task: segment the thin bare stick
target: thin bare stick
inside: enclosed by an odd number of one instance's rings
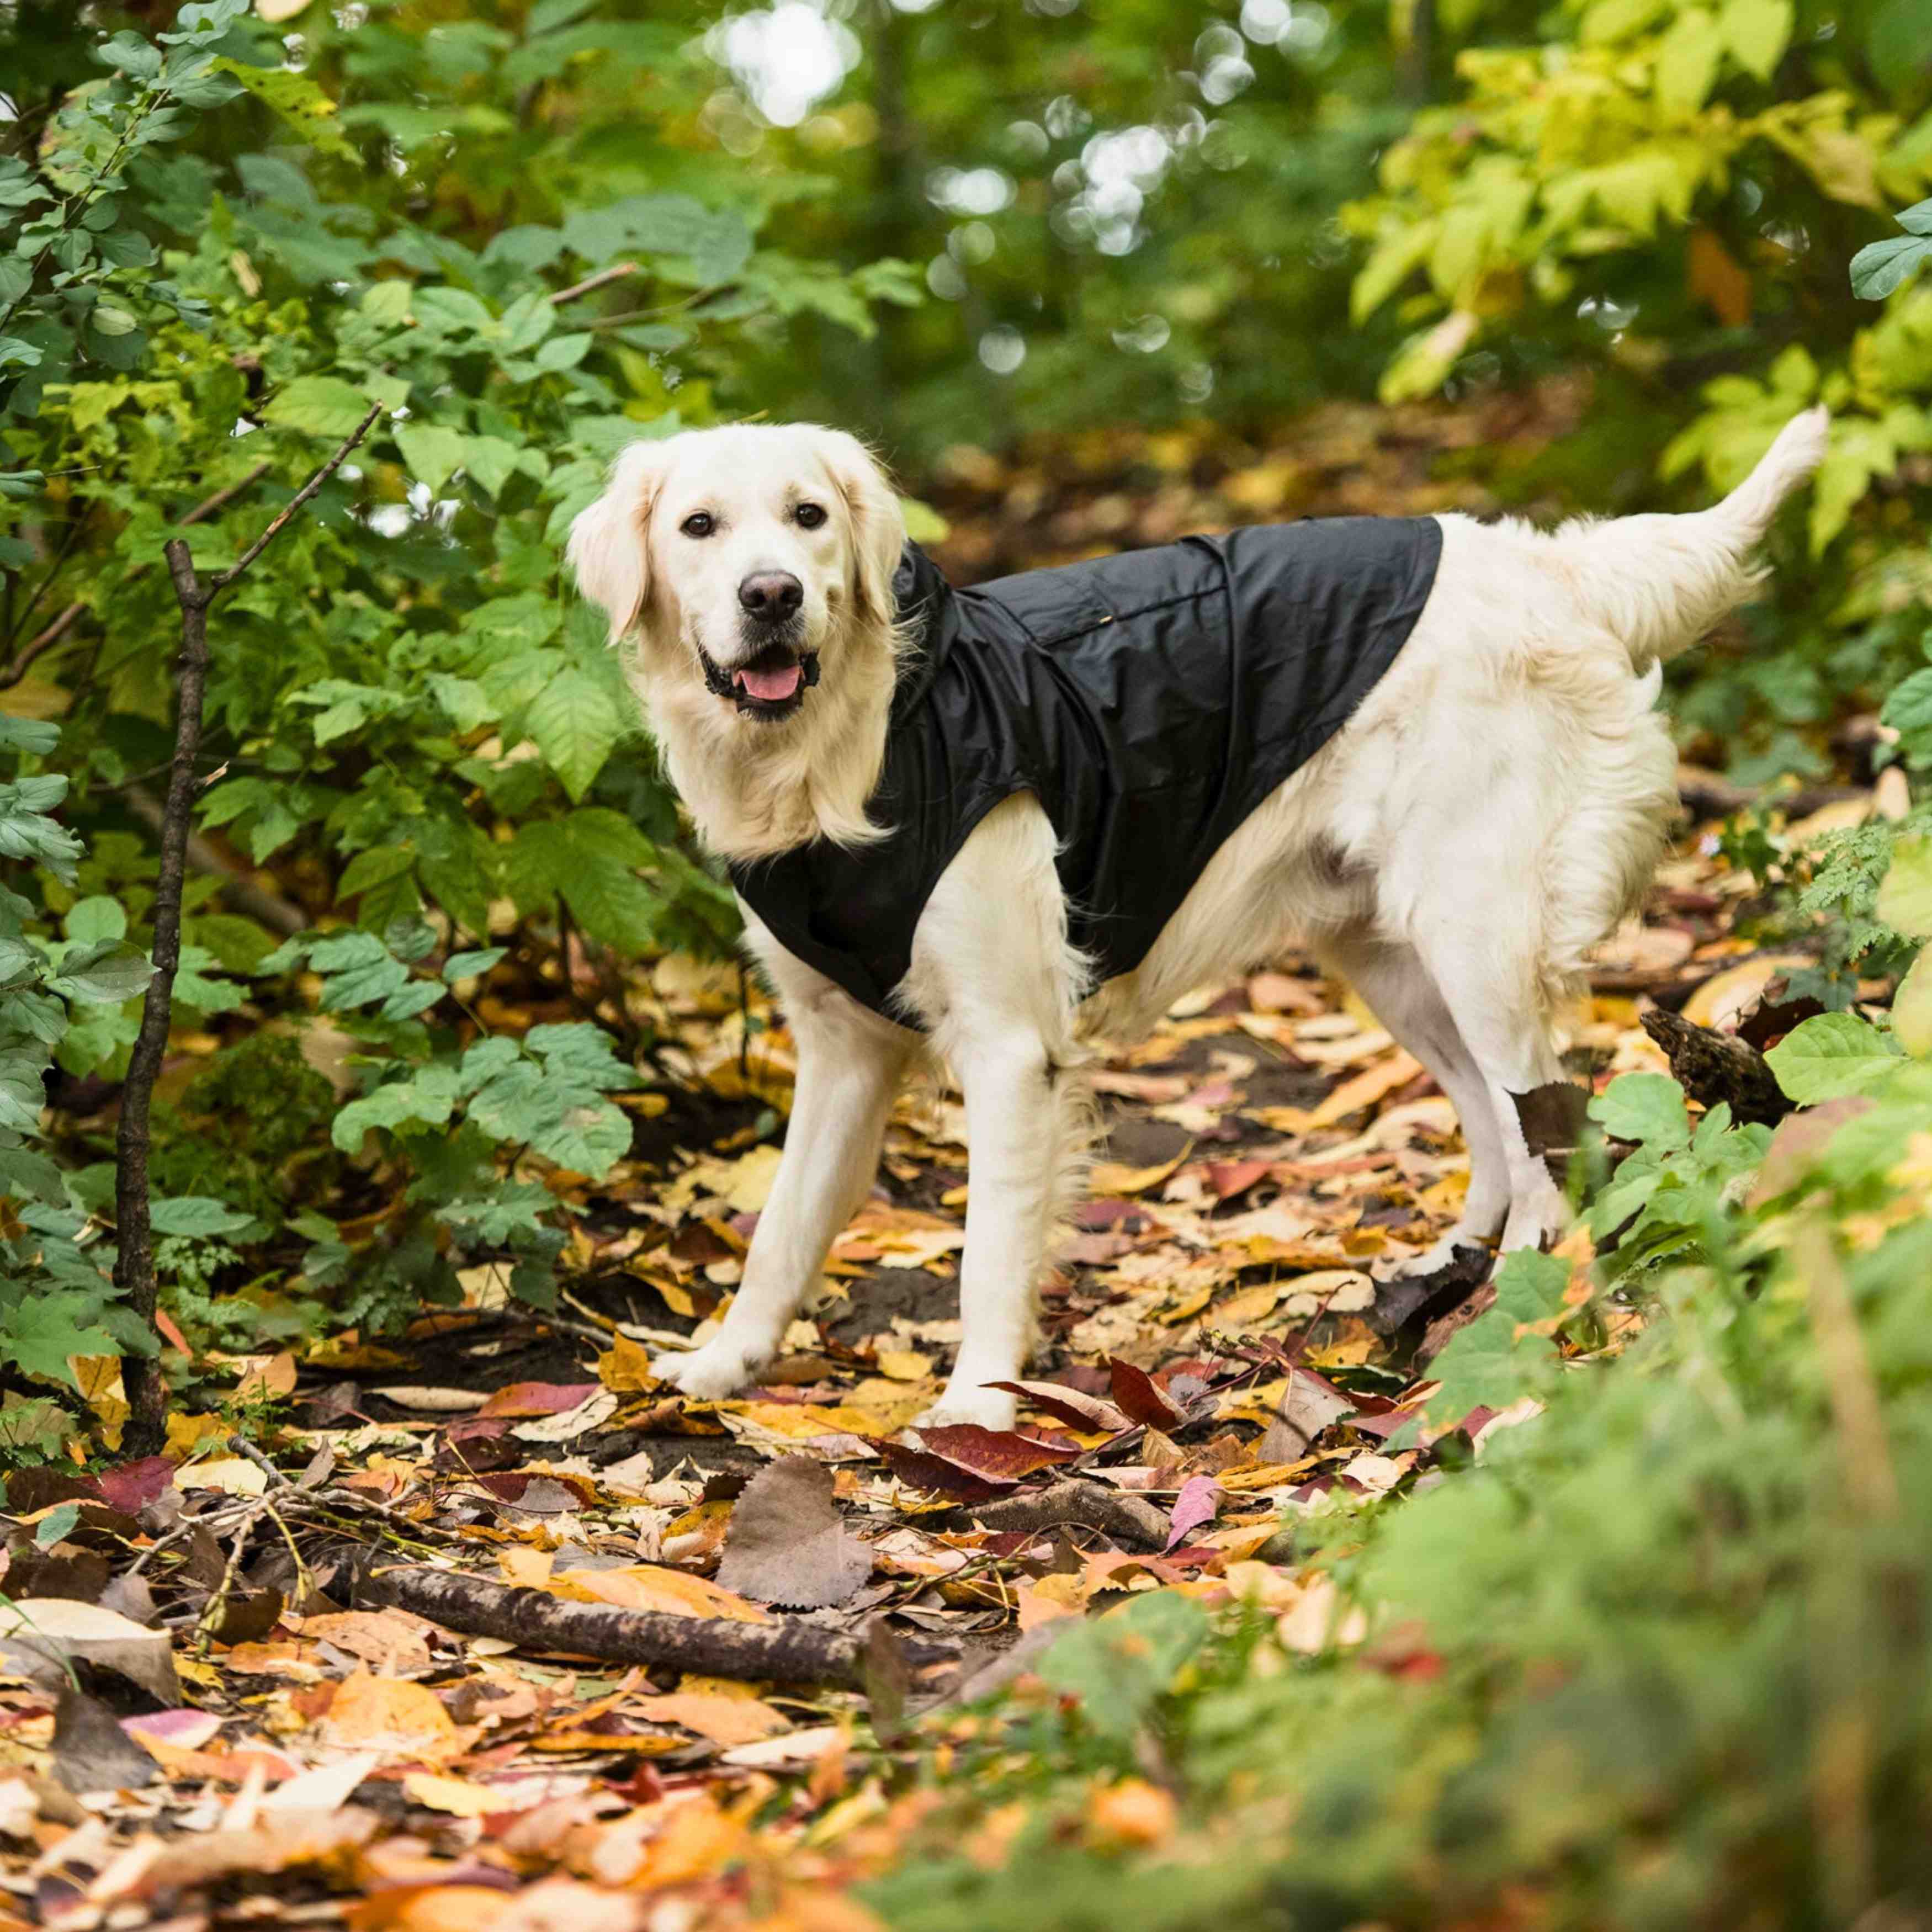
[[[164,551],[182,616],[176,740],[164,815],[154,917],[153,975],[146,991],[142,1019],[124,1087],[116,1135],[116,1225],[118,1247],[114,1274],[115,1286],[148,1330],[154,1330],[156,1300],[148,1176],[151,1097],[165,1054],[172,1016],[172,989],[179,961],[182,897],[208,663],[206,635],[209,594],[197,579],[187,542],[176,537]],[[166,1438],[166,1395],[157,1353],[130,1358],[124,1370],[130,1414],[125,1439],[127,1454],[135,1458],[159,1454]]]
[[[604,268],[575,284],[552,294],[548,299],[553,307],[561,307],[612,282],[627,278],[638,272],[637,264],[623,262]]]
[[[153,975],[146,992],[141,1023],[125,1080],[116,1135],[116,1287],[148,1329],[154,1329],[157,1298],[148,1180],[151,1098],[166,1052],[172,1017],[172,991],[179,962],[182,904],[208,668],[207,616],[216,595],[239,578],[366,435],[385,406],[378,403],[230,568],[203,581],[197,576],[188,542],[178,536],[167,542],[164,551],[181,614],[182,632],[176,742],[160,826],[160,850],[154,913]],[[136,1458],[160,1453],[166,1436],[166,1396],[157,1347],[155,1355],[133,1358],[124,1371],[130,1415],[124,1442],[128,1454]]]
[[[310,499],[363,440],[387,406],[380,401],[373,404],[359,424],[284,508],[270,522],[233,566],[209,578],[207,595],[209,598],[238,579],[290,520]]]

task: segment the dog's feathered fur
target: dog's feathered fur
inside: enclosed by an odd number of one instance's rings
[[[1142,1030],[1189,989],[1254,965],[1298,938],[1346,976],[1457,1108],[1472,1160],[1465,1212],[1418,1267],[1435,1266],[1460,1242],[1538,1243],[1561,1226],[1564,1205],[1519,1128],[1512,1096],[1561,1076],[1554,1022],[1589,952],[1641,898],[1676,805],[1674,748],[1656,704],[1662,667],[1748,596],[1759,577],[1754,554],[1779,506],[1822,460],[1829,423],[1820,410],[1790,422],[1748,480],[1718,506],[1695,514],[1571,523],[1554,531],[1444,515],[1442,563],[1425,610],[1396,662],[1347,724],[1220,848],[1138,969],[1096,988],[1069,943],[1052,826],[1030,796],[1010,798],[979,825],[933,893],[920,921],[904,997],[928,1039],[863,1010],[748,920],[749,937],[783,1000],[799,1048],[799,1087],[781,1168],[736,1298],[718,1334],[693,1354],[661,1360],[660,1371],[692,1394],[727,1394],[772,1356],[838,1229],[866,1196],[894,1093],[925,1045],[955,1072],[964,1092],[971,1162],[959,1361],[934,1418],[1010,1425],[1013,1398],[986,1385],[1021,1373],[1052,1221],[1072,1198],[1086,1142],[1085,1039]],[[766,855],[818,836],[862,844],[901,653],[889,586],[904,533],[896,498],[863,447],[843,434],[798,426],[693,433],[626,452],[605,494],[573,526],[570,555],[584,592],[606,609],[677,787],[710,845],[734,859]],[[782,723],[742,716],[705,686],[698,652],[728,665],[752,649],[728,593],[746,571],[778,567],[804,583],[800,639],[823,663],[820,686]],[[713,514],[720,542],[680,542],[692,503]],[[801,532],[794,511],[808,496],[835,511],[824,530]]]

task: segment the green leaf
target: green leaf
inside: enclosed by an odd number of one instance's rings
[[[1932,939],[1932,838],[1921,836],[1899,839],[1894,847],[1891,862],[1880,886],[1874,909],[1876,918],[1898,932],[1921,940]]]
[[[332,1127],[332,1140],[339,1150],[352,1154],[359,1150],[365,1133],[372,1128],[393,1128],[410,1123],[439,1127],[448,1124],[458,1095],[458,1078],[452,1069],[431,1066],[419,1070],[411,1078],[388,1083],[349,1103],[338,1112]]]
[[[1050,1688],[1078,1701],[1084,1720],[1100,1735],[1124,1742],[1132,1738],[1174,1685],[1178,1674],[1208,1637],[1208,1616],[1200,1605],[1172,1592],[1155,1592],[1138,1597],[1099,1618],[1084,1622],[1075,1620],[1035,1663],[1034,1669]]]
[[[78,901],[66,915],[64,928],[68,939],[86,946],[122,940],[126,936],[128,925],[126,912],[117,900],[106,896],[94,896]]]
[[[1620,1076],[1588,1103],[1588,1113],[1612,1137],[1666,1150],[1688,1144],[1690,1131],[1683,1091],[1675,1081],[1660,1073],[1632,1072]]]
[[[1692,7],[1681,13],[1658,47],[1654,94],[1660,109],[1670,119],[1684,119],[1695,114],[1703,107],[1714,81],[1725,42],[1716,18],[1706,8]]]
[[[623,726],[607,688],[575,668],[565,668],[530,701],[524,721],[530,735],[574,803],[581,801],[622,734]]]
[[[1724,43],[1742,65],[1760,80],[1769,80],[1790,42],[1796,18],[1793,0],[1726,0],[1718,20]]]
[[[1892,1009],[1894,1036],[1906,1052],[1916,1060],[1932,1057],[1932,946],[1922,951],[1896,990]]]
[[[464,465],[468,440],[458,430],[435,424],[407,423],[395,426],[393,437],[412,473],[434,492],[440,491],[452,475]]]
[[[69,1000],[88,1004],[118,1005],[144,990],[154,974],[152,962],[135,947],[112,939],[103,939],[68,956],[58,973],[47,982],[50,990]]]
[[[214,67],[236,80],[320,152],[354,163],[361,158],[343,134],[334,102],[309,76],[285,68],[272,69],[245,65],[224,56],[215,59]]]
[[[80,1288],[56,1288],[35,1292],[12,1308],[0,1330],[0,1359],[9,1360],[26,1373],[46,1381],[80,1385],[70,1366],[70,1358],[110,1355],[121,1352],[112,1336],[100,1323],[100,1297]]]
[[[297,378],[284,386],[261,411],[264,421],[313,436],[341,440],[356,429],[369,410],[373,400],[349,382],[332,376],[310,376]]]
[[[482,976],[508,956],[508,948],[496,946],[452,954],[443,965],[443,976],[446,982],[452,985],[464,979]]]
[[[155,1232],[164,1236],[211,1238],[237,1233],[254,1224],[252,1216],[213,1197],[190,1196],[158,1200],[152,1203],[151,1222]]]
[[[1932,261],[1932,240],[1908,234],[1883,240],[1862,248],[1853,256],[1850,270],[1854,295],[1862,299],[1876,301],[1887,298],[1904,285],[1926,263]]]
[[[1881,711],[1881,722],[1898,731],[1904,741],[1906,755],[1915,764],[1932,760],[1932,668],[1913,672],[1892,688],[1886,698]]]
[[[1839,1012],[1817,1016],[1803,1022],[1765,1056],[1785,1094],[1801,1106],[1870,1091],[1888,1079],[1904,1063],[1899,1043],[1851,1012]]]
[[[53,751],[58,743],[60,727],[49,722],[0,714],[0,750],[10,750],[43,756]]]

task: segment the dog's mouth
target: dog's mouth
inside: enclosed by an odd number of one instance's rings
[[[775,640],[764,646],[748,662],[726,669],[700,650],[706,686],[715,695],[732,700],[740,711],[767,720],[782,719],[794,713],[803,703],[805,692],[818,682],[819,667],[817,653],[802,652],[787,643]]]

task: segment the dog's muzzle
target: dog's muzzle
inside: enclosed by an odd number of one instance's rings
[[[802,704],[805,692],[818,684],[820,669],[817,653],[800,652],[787,644],[775,641],[764,646],[745,663],[727,669],[699,650],[706,687],[716,695],[733,700],[739,711],[770,721],[790,716]]]

